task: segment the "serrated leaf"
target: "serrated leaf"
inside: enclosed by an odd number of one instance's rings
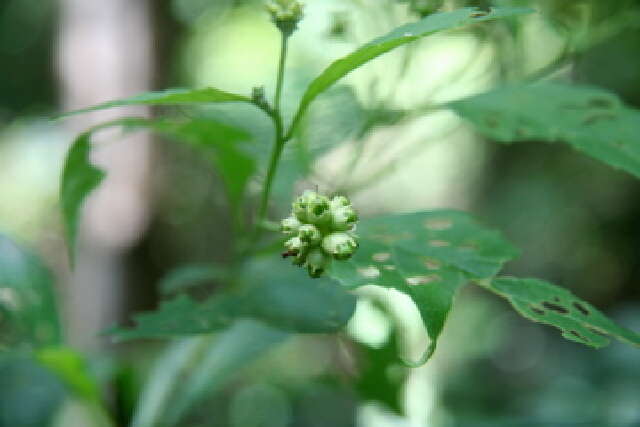
[[[435,33],[479,22],[531,13],[533,10],[526,8],[513,8],[509,7],[493,8],[490,13],[481,11],[477,8],[469,7],[452,11],[432,14],[419,21],[401,26],[386,34],[364,45],[354,52],[334,62],[319,75],[308,87],[301,101],[291,127],[292,131],[298,123],[316,97],[325,91],[342,78],[357,68],[379,56],[398,47]]]
[[[4,236],[0,235],[0,349],[5,346],[15,349],[24,346],[36,348],[51,345],[59,345],[62,340],[62,336],[56,300],[54,293],[54,284],[50,272],[36,255],[17,245],[11,240]]]
[[[244,96],[226,92],[213,88],[205,88],[201,89],[169,89],[161,91],[151,92],[141,94],[125,99],[111,101],[87,108],[66,113],[59,117],[62,118],[74,115],[117,107],[136,105],[178,105],[205,104],[229,102],[252,102],[250,98]]]
[[[507,299],[520,314],[531,320],[553,326],[561,330],[564,337],[570,340],[596,348],[600,348],[610,344],[607,335],[640,347],[640,335],[618,325],[590,304],[578,298],[568,290],[538,279],[524,279],[509,277],[502,277],[489,281],[478,282],[481,286]]]
[[[118,339],[161,338],[215,332],[228,326],[238,319],[245,318],[255,319],[282,330],[301,333],[331,333],[340,330],[350,319],[355,309],[355,297],[330,279],[310,279],[302,269],[292,267],[275,257],[271,260],[258,261],[247,266],[240,279],[244,284],[242,291],[225,291],[202,302],[197,302],[185,295],[181,295],[174,299],[164,303],[157,311],[139,314],[134,317],[136,327],[131,329],[115,329],[111,331]]]
[[[351,289],[366,285],[374,285],[393,288],[410,296],[419,310],[431,339],[431,344],[418,364],[424,363],[433,353],[458,289],[470,279],[491,277],[498,273],[504,263],[517,255],[515,249],[496,232],[482,227],[467,214],[448,210],[384,216],[361,221],[357,230],[360,240],[360,246],[353,258],[345,262],[333,262],[329,274]]]
[[[451,107],[461,116],[471,122],[482,135],[500,142],[511,142],[537,140],[550,142],[561,141],[569,144],[576,149],[615,168],[621,169],[640,178],[640,111],[625,106],[617,96],[603,89],[581,86],[573,86],[557,83],[541,83],[507,87],[451,103]]]
[[[74,260],[76,240],[82,206],[87,197],[97,188],[105,177],[105,172],[94,166],[90,160],[92,134],[108,127],[121,126],[126,131],[147,129],[188,144],[202,151],[209,161],[213,163],[226,185],[230,202],[234,208],[238,208],[242,200],[247,183],[255,170],[255,161],[236,146],[241,142],[246,140],[250,137],[242,131],[214,121],[201,119],[185,121],[175,121],[163,119],[151,120],[140,118],[124,118],[99,125],[80,135],[74,142],[68,152],[63,171],[60,196],[70,260]]]

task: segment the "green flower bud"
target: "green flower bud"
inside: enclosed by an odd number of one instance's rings
[[[331,258],[319,248],[311,250],[307,257],[307,267],[309,275],[313,278],[319,278],[324,272],[327,266],[330,262]]]
[[[349,206],[351,205],[351,203],[347,197],[343,196],[334,196],[331,200],[330,204],[331,206],[331,210]]]
[[[298,236],[302,241],[309,244],[313,246],[318,245],[322,239],[322,235],[318,229],[318,228],[313,225],[309,224],[304,224],[299,227]]]
[[[358,217],[348,198],[341,196],[334,197],[330,200],[326,197],[308,189],[292,203],[292,215],[282,221],[282,231],[286,234],[290,235],[297,233],[295,237],[290,238],[285,244],[287,251],[282,254],[284,258],[294,257],[294,264],[306,267],[310,276],[316,278],[321,276],[332,259],[343,260],[349,259],[358,247],[353,231]]]
[[[302,252],[306,245],[306,243],[301,240],[300,237],[296,236],[286,241],[284,245],[285,247],[290,253],[295,254]]]
[[[330,234],[323,239],[322,246],[325,252],[331,255],[338,260],[345,260],[350,258],[358,247],[358,245],[354,238],[351,234],[342,232],[336,232]]]
[[[346,206],[331,210],[331,217],[332,229],[335,231],[347,231],[352,229],[358,219],[357,215],[354,209],[350,206]]]
[[[277,27],[287,36],[291,35],[297,28],[298,23],[302,20],[304,14],[303,11],[303,6],[298,0],[271,0],[267,2],[266,7],[267,11],[271,14],[272,20]]]
[[[300,227],[302,225],[298,219],[294,215],[286,218],[281,221],[281,229],[284,234],[290,235],[297,234]]]
[[[307,218],[309,222],[314,224],[321,225],[330,222],[331,218],[331,213],[329,200],[323,196],[315,195],[318,196],[310,200],[307,206]]]

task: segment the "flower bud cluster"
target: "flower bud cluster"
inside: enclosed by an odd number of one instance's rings
[[[301,21],[304,15],[303,10],[303,6],[298,0],[269,0],[266,5],[266,9],[271,14],[272,20],[277,27],[287,36],[291,35],[297,28],[298,23]]]
[[[309,275],[314,278],[320,277],[333,259],[338,260],[348,260],[359,246],[353,233],[358,217],[349,200],[343,196],[336,196],[330,199],[313,191],[308,190],[295,200],[292,206],[292,214],[281,221],[281,231],[291,238],[284,243],[286,250],[283,254],[284,257],[293,257],[294,264],[307,268]]]

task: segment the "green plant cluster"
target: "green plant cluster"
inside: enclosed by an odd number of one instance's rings
[[[292,204],[292,212],[290,216],[282,220],[281,227],[283,233],[292,237],[283,244],[287,250],[282,256],[294,256],[293,261],[295,265],[306,267],[310,276],[315,279],[322,275],[332,260],[346,260],[352,257],[358,246],[354,232],[355,227],[358,217],[348,198],[341,196],[336,196],[330,199],[313,191],[307,190]]]

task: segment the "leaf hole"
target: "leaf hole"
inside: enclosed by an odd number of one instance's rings
[[[606,98],[601,98],[595,97],[588,100],[587,103],[588,106],[594,108],[612,108],[616,105],[615,104],[612,99]]]
[[[580,339],[587,342],[589,341],[588,339],[578,332],[574,330],[570,330],[569,332],[573,335],[579,339]]]
[[[431,219],[427,220],[424,224],[427,229],[434,231],[441,231],[449,229],[453,226],[453,221],[449,219],[445,218],[441,218],[437,219]]]
[[[573,306],[581,313],[586,316],[590,314],[590,312],[584,305],[579,302],[575,301],[574,303],[573,301]]]
[[[439,281],[441,280],[440,276],[433,274],[431,275],[419,276],[415,276],[406,278],[406,282],[409,286],[413,286],[422,285],[430,283]]]
[[[379,277],[380,275],[380,271],[377,267],[373,266],[369,266],[362,268],[358,268],[358,274],[365,278],[370,279],[374,279]]]
[[[450,242],[442,240],[431,240],[428,242],[430,246],[435,247],[447,247],[451,245]]]
[[[539,315],[544,315],[545,313],[545,311],[532,305],[530,305],[529,308],[535,313]]]
[[[378,262],[382,263],[387,261],[391,258],[391,254],[387,252],[379,252],[381,253],[376,253],[372,255],[372,259],[376,262]]]
[[[568,314],[569,312],[566,308],[558,304],[547,301],[543,301],[542,304],[543,307],[549,310],[556,312],[560,314]]]

